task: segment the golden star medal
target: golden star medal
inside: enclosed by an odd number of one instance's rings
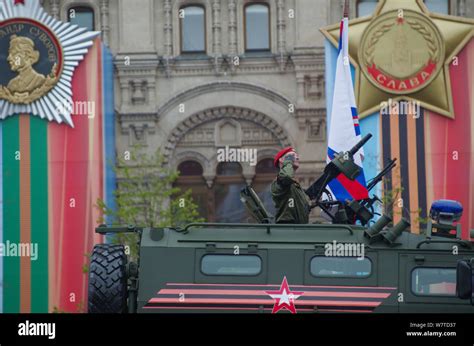
[[[422,0],[381,0],[372,16],[355,19],[349,22],[349,50],[350,60],[356,70],[355,83],[356,100],[360,117],[364,117],[380,110],[381,106],[389,99],[395,101],[402,100],[418,102],[422,107],[454,119],[451,85],[449,75],[449,65],[458,63],[456,56],[474,35],[474,20],[432,13],[427,8]],[[339,40],[339,23],[322,29],[321,31],[337,48]]]

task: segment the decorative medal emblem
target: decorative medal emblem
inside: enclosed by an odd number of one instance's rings
[[[46,117],[49,121],[65,122],[73,127],[71,115],[73,107],[71,80],[75,69],[93,43],[92,39],[97,36],[100,32],[89,32],[85,29],[69,23],[63,23],[48,15],[40,6],[38,0],[0,0],[0,69],[2,73],[0,77],[0,119],[19,113],[30,113],[35,116]]]
[[[441,34],[430,18],[421,13],[410,10],[403,10],[403,12],[391,11],[384,14],[375,19],[367,28],[362,38],[358,53],[362,71],[373,85],[386,92],[393,94],[409,94],[414,93],[428,86],[437,76],[442,69],[445,52],[444,42]]]
[[[457,64],[458,56],[474,35],[474,20],[470,19],[431,13],[421,0],[380,0],[372,16],[359,18],[349,21],[349,50],[350,60],[355,69],[355,79],[356,101],[360,118],[379,112],[386,104],[387,100],[416,102],[425,109],[450,118],[454,118],[453,93],[450,80],[450,67]],[[335,24],[320,30],[334,46],[338,47],[340,31],[340,24]]]
[[[48,28],[35,21],[22,19],[11,19],[0,24],[0,50],[7,53],[6,62],[8,66],[4,66],[5,62],[2,58],[0,67],[3,72],[0,76],[0,98],[14,104],[29,104],[47,94],[57,83],[61,74],[63,64],[62,49],[58,41]],[[13,33],[9,35],[5,33]]]

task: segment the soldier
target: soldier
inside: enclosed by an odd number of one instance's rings
[[[299,166],[299,156],[292,147],[287,147],[279,152],[274,159],[274,166],[279,169],[277,177],[273,182],[271,186],[272,197],[276,210],[276,215],[275,217],[276,223],[297,224],[307,224],[309,220],[310,205],[309,207],[310,200],[298,182],[294,179],[295,173]]]

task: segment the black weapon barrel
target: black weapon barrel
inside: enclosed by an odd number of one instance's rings
[[[354,147],[349,150],[349,154],[352,156],[364,145],[369,141],[372,136],[373,135],[369,133],[360,140]]]
[[[383,177],[396,166],[396,162],[397,160],[396,158],[392,160],[391,160],[387,166],[375,177],[372,180],[367,186],[367,188],[369,191],[382,180]]]

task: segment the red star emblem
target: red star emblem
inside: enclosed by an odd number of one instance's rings
[[[15,6],[19,4],[20,4],[24,5],[24,3],[25,5],[24,0],[14,0],[14,4]]]
[[[280,310],[285,308],[295,315],[296,311],[294,301],[299,297],[304,294],[304,292],[290,291],[287,281],[286,276],[285,276],[278,291],[265,291],[265,293],[269,295],[276,300],[273,308],[272,313],[276,313]]]

